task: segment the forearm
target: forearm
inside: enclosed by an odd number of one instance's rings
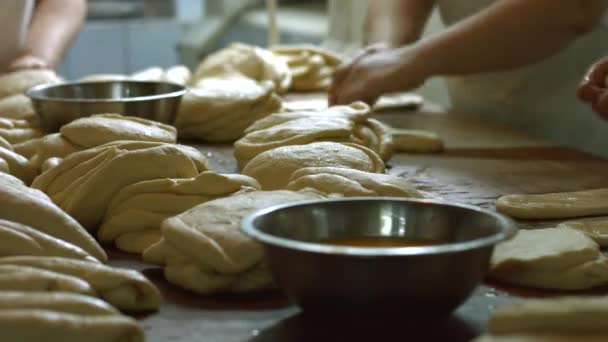
[[[443,75],[457,75],[505,70],[538,62],[558,52],[580,36],[593,29],[601,19],[606,6],[606,0],[502,0],[444,31],[422,41],[413,48],[421,67],[426,69],[428,76]]]
[[[77,34],[86,15],[86,0],[43,0],[38,2],[31,23],[24,54],[30,54],[43,59],[47,62],[50,67],[55,67],[59,62],[63,54]]]
[[[435,2],[434,0],[376,0],[370,1],[367,22],[367,44],[382,43],[387,43],[393,46],[399,46],[411,43],[418,40],[430,15]]]

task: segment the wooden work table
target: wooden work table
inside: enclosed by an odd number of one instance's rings
[[[399,317],[386,317],[358,322],[337,317],[307,317],[294,307],[278,292],[240,295],[203,296],[190,293],[165,282],[159,268],[139,262],[136,257],[114,252],[112,264],[141,269],[162,289],[165,300],[159,312],[141,318],[146,330],[147,341],[322,341],[326,340],[339,341],[467,341],[485,331],[487,318],[494,307],[517,296],[546,296],[552,293],[510,288],[495,284],[484,284],[449,318],[439,321],[413,324]],[[446,113],[431,106],[425,106],[422,111],[396,111],[377,114],[377,118],[395,127],[434,130],[444,138],[446,150],[443,154],[396,154],[388,164],[390,173],[405,177],[429,193],[446,200],[492,208],[497,196],[513,193],[534,193],[577,190],[599,187],[608,187],[608,161],[573,149],[556,146],[529,137],[504,127],[468,119],[454,113]],[[223,172],[235,172],[236,168],[231,145],[194,145],[206,154],[214,169]],[[552,226],[555,222],[519,222],[523,226]]]

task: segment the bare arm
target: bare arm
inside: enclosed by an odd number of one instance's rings
[[[393,46],[399,46],[411,43],[418,40],[430,15],[431,11],[435,4],[435,0],[376,0],[370,1],[366,25],[367,25],[367,44],[386,43]]]
[[[560,51],[571,43],[577,38],[595,28],[601,19],[608,4],[608,0],[500,0],[481,11],[443,31],[409,46],[370,53],[347,66],[342,67],[336,74],[335,80],[330,89],[330,98],[337,103],[345,103],[356,100],[372,101],[383,93],[410,90],[419,86],[428,78],[439,75],[459,75],[506,70],[538,62]]]
[[[39,0],[37,2],[28,34],[25,48],[20,58],[13,62],[10,68],[15,69],[31,67],[47,67],[54,68],[59,62],[65,51],[76,36],[86,15],[86,0]]]

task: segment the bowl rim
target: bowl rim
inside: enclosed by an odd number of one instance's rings
[[[69,103],[110,103],[137,102],[173,98],[183,96],[188,90],[187,86],[171,82],[124,80],[119,81],[113,80],[109,80],[105,81],[81,81],[54,83],[42,84],[29,88],[25,93],[31,100],[40,101],[49,101]],[[118,83],[127,84],[131,83],[140,84],[165,84],[175,86],[179,90],[153,95],[139,96],[133,97],[111,98],[83,98],[61,97],[55,97],[41,94],[43,91],[52,88],[64,86],[86,85],[95,84],[101,84],[104,83]]]
[[[452,253],[472,250],[494,245],[515,235],[518,229],[515,221],[503,214],[471,205],[447,202],[442,200],[428,199],[414,199],[398,197],[349,197],[341,198],[301,201],[277,205],[259,210],[244,217],[241,222],[240,228],[243,233],[253,239],[265,244],[301,251],[324,254],[364,257],[379,257]],[[501,230],[494,234],[481,238],[460,242],[426,246],[404,247],[378,247],[336,246],[302,241],[281,237],[264,232],[255,227],[254,221],[263,215],[276,211],[292,207],[309,205],[330,202],[350,202],[353,201],[392,201],[428,204],[462,208],[494,217],[498,222]]]

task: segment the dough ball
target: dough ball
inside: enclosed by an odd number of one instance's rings
[[[526,219],[553,219],[585,216],[608,215],[608,188],[570,192],[527,195],[508,195],[499,198],[496,203],[496,209],[502,213],[515,218]]]
[[[75,120],[61,127],[60,131],[61,135],[75,145],[85,148],[95,147],[110,142],[120,140],[149,141],[175,143],[177,133],[174,127],[154,121],[136,117],[127,116],[123,116],[119,114],[100,114]]]
[[[498,280],[513,284],[545,289],[573,290],[586,289],[606,284],[608,280],[608,258],[602,254],[597,244],[582,232],[566,228],[549,228],[545,229],[520,230],[512,239],[497,245],[491,258],[489,276]]]
[[[338,194],[346,196],[386,196],[420,198],[423,197],[405,178],[385,174],[366,172],[348,168],[330,167],[311,167],[298,170],[293,173],[286,188],[295,191],[310,188],[326,194]]]
[[[52,70],[36,69],[24,69],[0,75],[0,98],[4,98],[12,95],[24,93],[28,89],[37,85],[60,82],[62,80]]]
[[[0,99],[0,118],[19,119],[31,119],[35,117],[35,112],[30,99],[25,95],[21,93],[9,96]]]
[[[203,203],[181,214],[165,220],[162,225],[163,238],[144,252],[144,260],[164,265],[164,274],[168,281],[177,285],[199,293],[234,292],[247,292],[273,287],[272,277],[263,257],[263,251],[260,245],[240,232],[240,222],[243,217],[257,210],[275,205],[323,198],[319,193],[311,191],[298,192],[288,191],[246,191],[231,196]]]
[[[350,168],[368,172],[380,173],[384,172],[384,164],[380,157],[373,151],[365,147],[354,144],[345,144],[330,142],[316,142],[311,144],[301,145],[293,145],[280,147],[266,151],[258,155],[246,164],[242,173],[257,179],[264,190],[273,190],[285,188],[294,172],[300,169],[308,167],[319,167],[328,166]]]
[[[211,54],[204,59],[197,67],[191,83],[195,84],[203,78],[215,77],[226,78],[237,76],[245,77],[253,80],[257,82],[270,81],[274,84],[274,88],[278,93],[282,93],[286,92],[291,84],[291,73],[285,61],[270,51],[259,47],[238,43],[233,43],[227,47]]]
[[[206,78],[201,81],[184,96],[175,123],[181,138],[199,139],[213,142],[228,141],[233,141],[242,137],[246,128],[257,120],[280,110],[281,106],[281,100],[274,92],[272,86],[268,83],[260,83],[244,78],[221,79],[217,78]]]

